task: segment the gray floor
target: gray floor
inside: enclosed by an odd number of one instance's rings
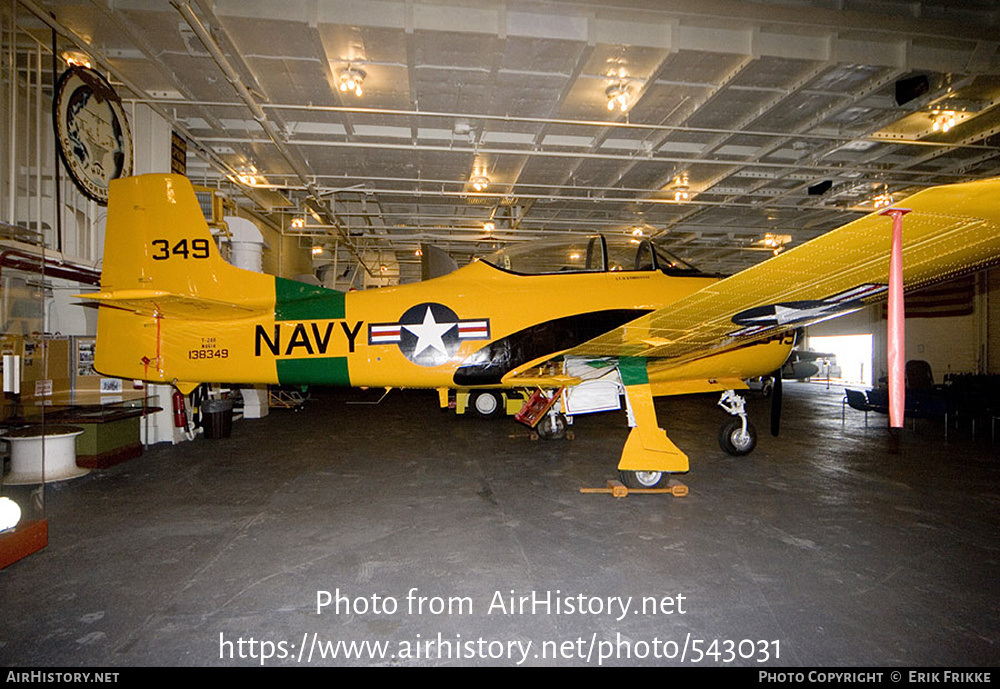
[[[326,393],[299,413],[275,409],[267,419],[236,422],[232,438],[156,447],[129,463],[47,489],[48,548],[0,572],[0,664],[7,666],[253,665],[268,653],[267,665],[380,664],[547,665],[718,664],[804,666],[994,666],[1000,661],[998,534],[1000,464],[987,430],[974,440],[963,426],[944,443],[941,425],[925,420],[893,437],[877,416],[866,430],[861,413],[849,410],[846,428],[841,428],[841,391],[787,384],[782,438],[766,436],[767,402],[754,399],[749,408],[763,434],[756,453],[742,460],[723,455],[714,436],[726,416],[709,396],[657,401],[661,422],[692,458],[688,497],[636,496],[623,499],[578,494],[581,486],[600,486],[611,477],[626,431],[623,412],[578,418],[575,441],[533,442],[513,420],[487,422],[439,412],[432,392],[394,392],[379,407],[346,403],[378,398],[373,390]],[[508,614],[511,591],[515,597],[552,595],[563,607]],[[386,643],[349,660],[337,641]],[[317,597],[338,592],[344,601],[317,614]],[[671,613],[640,608],[643,598],[674,606]],[[619,612],[617,597],[631,598],[627,614]],[[333,647],[339,658],[320,658]]]

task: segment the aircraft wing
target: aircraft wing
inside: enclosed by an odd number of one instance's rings
[[[888,283],[892,219],[875,212],[850,223],[566,351],[559,356],[600,357],[644,357],[661,359],[660,365],[679,364],[746,345],[803,326],[853,311],[885,298]],[[929,188],[893,206],[911,211],[903,219],[903,250],[904,284],[907,291],[961,275],[1000,261],[1000,179]],[[557,357],[511,376],[538,379]]]

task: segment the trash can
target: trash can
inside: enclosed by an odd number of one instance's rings
[[[233,399],[210,399],[203,402],[201,407],[202,411],[202,426],[204,430],[204,437],[214,439],[230,437],[232,428],[233,410]]]

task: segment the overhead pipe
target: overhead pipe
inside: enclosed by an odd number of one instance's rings
[[[100,286],[100,271],[85,267],[72,264],[65,261],[38,255],[16,249],[0,250],[0,278],[4,267],[47,276],[70,280],[93,286]]]
[[[349,251],[370,276],[376,276],[362,258],[360,251],[354,244],[343,225],[322,197],[320,189],[312,182],[310,173],[288,147],[283,137],[278,131],[244,83],[236,70],[187,2],[172,0],[171,4],[175,7],[203,44],[258,123],[300,180],[319,211],[336,230],[337,234],[344,243]]]
[[[381,151],[436,152],[458,154],[475,154],[489,156],[499,156],[503,155],[635,162],[694,164],[758,168],[772,170],[788,170],[788,163],[758,161],[752,163],[736,158],[716,158],[704,159],[688,157],[659,155],[651,151],[628,153],[605,153],[586,151],[562,151],[526,148],[522,149],[505,147],[464,146],[425,144],[394,144],[382,142],[338,141],[315,139],[300,139],[295,142],[297,146],[312,146],[334,148],[376,149]],[[837,174],[852,172],[875,176],[883,175],[886,171],[876,167],[843,166],[832,164],[816,164],[808,167],[813,171]],[[219,137],[205,137],[205,141],[217,144],[251,144],[259,142],[245,137],[223,136]],[[919,176],[927,176],[925,171],[892,170],[892,174]],[[954,174],[941,175],[961,181],[969,179],[968,175]]]
[[[403,118],[429,118],[460,119],[541,125],[591,127],[605,129],[621,129],[641,131],[753,136],[758,137],[843,142],[847,140],[869,141],[875,143],[934,148],[1000,150],[1000,146],[903,139],[889,139],[872,135],[854,136],[847,134],[829,134],[813,132],[788,133],[775,131],[644,123],[638,122],[593,120],[528,116],[506,114],[502,115],[352,106],[282,103],[263,103],[260,107],[265,110],[276,110],[322,112],[346,114],[397,116]],[[233,102],[180,99],[157,99],[157,103],[168,105],[188,105],[202,107],[232,107],[239,104]]]

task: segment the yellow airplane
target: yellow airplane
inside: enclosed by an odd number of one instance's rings
[[[100,304],[95,369],[106,375],[172,384],[187,395],[200,383],[327,385],[437,389],[444,405],[450,388],[493,396],[499,390],[538,389],[550,397],[563,388],[567,399],[599,384],[624,393],[631,429],[618,466],[628,486],[656,487],[689,468],[688,458],[657,424],[654,396],[721,392],[720,405],[734,417],[720,430],[720,445],[734,455],[750,453],[757,439],[739,394],[748,379],[776,372],[790,355],[796,328],[853,311],[886,297],[893,220],[872,213],[727,279],[702,274],[646,242],[620,247],[600,236],[585,238],[568,247],[517,247],[504,250],[440,277],[416,284],[345,293],[235,268],[221,257],[187,178],[175,175],[147,175],[112,181],[100,293],[81,295]],[[906,199],[902,257],[906,290],[975,270],[1000,259],[1000,179],[931,188]],[[539,423],[554,436],[564,427],[561,403],[553,405]]]

